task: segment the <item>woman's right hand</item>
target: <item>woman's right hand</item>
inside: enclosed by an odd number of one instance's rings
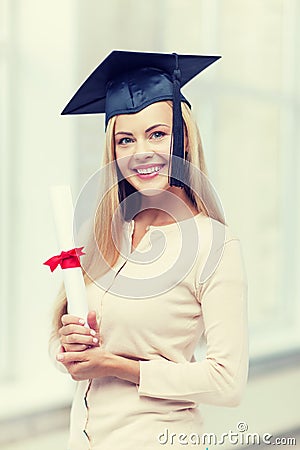
[[[73,352],[86,350],[88,348],[98,346],[100,345],[100,339],[99,326],[97,320],[95,311],[89,311],[87,318],[87,322],[90,328],[84,326],[85,321],[81,318],[68,314],[63,315],[61,319],[63,326],[59,329],[60,339],[61,345],[63,350],[67,352]]]

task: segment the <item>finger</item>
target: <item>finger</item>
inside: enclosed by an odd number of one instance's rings
[[[61,340],[62,345],[67,344],[79,344],[90,345],[94,345],[98,344],[98,338],[92,335],[86,336],[78,334],[70,334],[66,335],[61,335],[60,342]]]
[[[97,333],[90,329],[81,325],[78,325],[70,324],[64,326],[59,329],[59,334],[62,335],[76,334],[85,336],[89,336],[91,335],[93,336]]]
[[[93,329],[95,332],[95,337],[98,339],[99,343],[98,345],[101,346],[103,342],[100,333],[100,329],[99,324],[97,320],[97,315],[95,311],[90,311],[88,314],[87,318],[87,322],[92,332]]]
[[[84,319],[77,316],[74,316],[69,314],[65,314],[61,317],[61,321],[63,325],[74,324],[78,324],[83,325],[85,324],[85,320]]]
[[[69,364],[75,362],[81,362],[86,361],[86,352],[84,351],[80,351],[82,352],[70,352],[60,353],[56,355],[56,360],[64,364]]]
[[[87,322],[90,328],[94,330],[95,330],[96,333],[99,334],[99,327],[97,319],[96,312],[94,311],[89,311],[87,317]]]
[[[83,351],[90,347],[89,345],[79,344],[63,344],[62,348],[64,349],[64,352],[74,352]]]

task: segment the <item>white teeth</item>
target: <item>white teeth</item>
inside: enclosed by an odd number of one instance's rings
[[[161,168],[161,166],[153,166],[155,167],[151,167],[146,169],[136,169],[139,174],[149,174],[154,172],[158,172]]]

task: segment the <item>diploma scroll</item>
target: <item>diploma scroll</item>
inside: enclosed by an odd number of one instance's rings
[[[79,261],[79,256],[84,253],[80,251],[84,248],[75,249],[73,233],[73,222],[74,214],[72,198],[70,186],[61,185],[63,186],[53,186],[50,191],[54,218],[59,249],[63,250],[60,256],[64,254],[65,260],[70,262],[64,267],[63,263],[59,262],[63,269],[63,277],[68,305],[68,313],[82,318],[86,320],[88,309],[85,283]],[[72,253],[76,256],[68,257]],[[73,260],[75,263],[71,264]],[[50,265],[51,270],[53,270]]]

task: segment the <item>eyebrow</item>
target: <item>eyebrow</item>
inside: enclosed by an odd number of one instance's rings
[[[146,133],[157,127],[162,126],[169,128],[170,128],[170,126],[166,124],[160,123],[158,124],[153,125],[144,131],[146,132]],[[116,136],[120,134],[129,136],[133,136],[133,133],[129,132],[122,131],[118,131],[115,135]]]

